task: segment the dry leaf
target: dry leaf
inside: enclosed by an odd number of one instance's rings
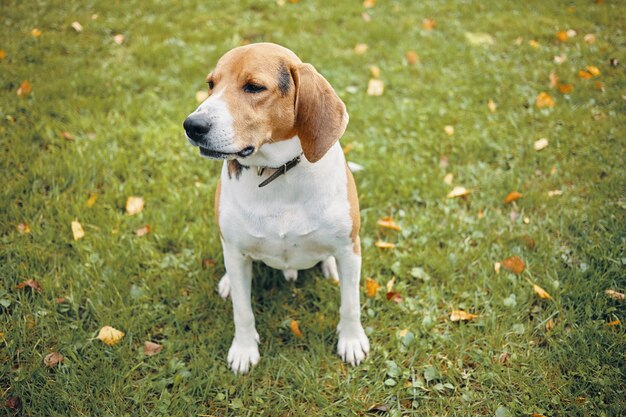
[[[380,72],[381,72],[379,67],[375,65],[371,65],[369,68],[371,75],[374,78],[379,78],[380,76]]]
[[[477,317],[479,316],[462,310],[455,310],[450,313],[450,320],[454,322],[459,321],[467,321],[472,320]]]
[[[33,28],[31,31],[31,35],[36,38],[40,37],[42,33],[42,31],[41,30],[37,28]]]
[[[388,293],[391,292],[395,283],[395,277],[392,277],[386,284],[386,290]]]
[[[380,96],[383,94],[384,90],[384,84],[382,80],[376,79],[370,79],[368,84],[367,93],[370,96]]]
[[[556,37],[559,41],[563,42],[567,41],[569,37],[566,31],[559,31],[556,33]]]
[[[561,54],[561,55],[554,56],[554,58],[553,59],[556,64],[560,64],[564,63],[567,59],[567,57],[565,54]]]
[[[610,289],[606,289],[608,290],[605,290],[605,295],[606,295],[610,298],[617,301],[624,301],[625,299],[625,294]]]
[[[507,204],[517,200],[523,196],[522,194],[516,191],[511,191],[505,198],[504,203]]]
[[[473,45],[492,45],[495,43],[495,39],[489,33],[479,32],[478,33],[466,32],[465,37],[468,42]]]
[[[495,113],[497,109],[497,104],[491,99],[489,99],[487,106],[489,110],[491,113]]]
[[[382,241],[381,242],[380,240],[375,242],[375,246],[382,249],[390,249],[395,248],[395,244],[393,243]]]
[[[46,367],[52,367],[64,361],[64,357],[60,354],[55,352],[52,352],[44,357],[43,362]]]
[[[422,22],[422,28],[425,30],[429,31],[435,28],[436,26],[436,21],[432,19],[428,18],[424,18]]]
[[[584,38],[583,38],[586,43],[591,44],[595,43],[596,39],[596,36],[593,34],[588,34],[584,35]]]
[[[29,279],[21,283],[16,286],[16,289],[22,289],[27,287],[41,294],[42,290],[41,284],[36,280],[34,279]]]
[[[114,42],[118,45],[120,45],[124,42],[125,38],[126,37],[122,34],[118,34],[113,37]]]
[[[146,224],[142,227],[135,230],[135,232],[136,236],[141,237],[147,235],[150,231],[150,226]]]
[[[472,192],[471,191],[462,186],[456,186],[447,194],[447,198],[451,198],[464,197],[470,194]]]
[[[552,72],[549,74],[549,78],[550,82],[549,84],[550,88],[554,88],[557,86],[559,79],[558,75],[554,72]]]
[[[549,197],[559,196],[563,194],[563,191],[561,190],[551,190],[547,192],[548,196]]]
[[[380,288],[380,285],[374,279],[370,278],[366,278],[365,284],[366,294],[369,298],[375,297]]]
[[[498,274],[500,273],[501,267],[502,266],[500,262],[495,262],[494,265],[494,272],[495,270],[496,274]]]
[[[290,328],[292,332],[295,336],[299,338],[302,337],[302,333],[299,327],[298,321],[294,320],[291,320],[290,324]]]
[[[364,43],[360,43],[356,45],[355,44],[354,51],[355,53],[361,55],[366,53],[368,49],[368,45]]]
[[[588,79],[593,78],[593,75],[587,71],[583,70],[580,70],[578,73],[579,78],[584,79]]]
[[[600,75],[601,73],[598,67],[594,66],[587,66],[586,65],[585,70],[594,77],[596,77]]]
[[[74,21],[71,25],[71,26],[75,31],[80,33],[81,32],[83,31],[83,27],[78,21]]]
[[[29,81],[25,80],[24,80],[18,88],[16,92],[17,96],[24,97],[28,95],[32,92],[32,87]]]
[[[554,107],[555,103],[552,97],[548,94],[544,92],[541,92],[536,98],[536,103],[535,103],[538,108],[550,107]]]
[[[200,103],[206,100],[209,96],[209,92],[205,90],[200,90],[196,92],[195,97],[197,102]]]
[[[577,33],[574,29],[568,29],[566,32],[567,36],[570,38],[574,37],[578,34]]]
[[[455,176],[451,173],[449,173],[445,175],[443,181],[445,184],[450,185],[452,184],[454,177]]]
[[[371,21],[371,17],[368,13],[364,12],[362,12],[361,15],[363,21],[366,22],[366,23]]]
[[[621,324],[621,321],[618,319],[612,321],[607,323],[608,326],[615,327]]]
[[[380,219],[377,222],[378,225],[384,228],[387,228],[399,231],[401,230],[401,227],[396,223],[395,222],[392,217],[384,217]]]
[[[126,211],[128,215],[132,215],[140,213],[143,210],[144,206],[144,201],[142,197],[131,196],[127,198],[126,207]]]
[[[552,331],[555,325],[555,321],[551,318],[546,322],[545,326],[545,330],[548,332]]]
[[[159,353],[162,349],[162,345],[149,341],[145,341],[144,346],[144,354],[147,356],[153,356]]]
[[[29,224],[27,223],[21,223],[16,226],[18,233],[23,234],[29,234],[31,230]]]
[[[386,298],[388,301],[392,301],[397,303],[401,303],[403,300],[403,298],[399,293],[395,292],[387,292],[386,297]]]
[[[89,197],[88,198],[85,202],[85,206],[88,207],[92,207],[95,203],[98,197],[98,195],[94,193],[90,193]]]
[[[535,413],[531,414],[531,417],[545,417],[547,416],[540,414]]]
[[[71,222],[71,228],[73,235],[74,240],[78,240],[84,237],[85,233],[83,229],[81,224],[77,221],[76,220]]]
[[[364,0],[363,5],[364,8],[371,8],[375,6],[376,4],[376,0]]]
[[[598,90],[599,90],[603,92],[605,91],[603,84],[599,81],[597,81],[594,83],[594,87]]]
[[[501,264],[503,268],[513,273],[518,275],[522,273],[525,269],[525,264],[519,256],[512,256],[514,257],[507,258],[501,261]]]
[[[564,94],[568,94],[572,92],[573,90],[573,86],[572,84],[564,83],[559,83],[558,82],[557,87],[560,93]]]
[[[539,48],[539,43],[535,40],[530,40],[528,43],[531,47],[535,49]]]
[[[405,55],[407,62],[409,65],[413,65],[417,63],[419,63],[419,57],[417,53],[413,51],[407,51]]]
[[[4,59],[6,56],[6,52],[4,50],[0,49],[0,61]]]
[[[445,127],[444,125],[444,131],[447,135],[452,136],[454,133],[454,127],[450,125],[446,125]]]
[[[73,135],[70,132],[66,131],[61,131],[60,134],[62,138],[68,141],[74,141],[75,139]]]
[[[533,146],[536,151],[540,151],[544,149],[548,146],[548,140],[545,138],[540,138],[540,139],[534,142]]]
[[[535,284],[531,284],[533,285],[533,289],[538,296],[542,299],[552,299],[552,298],[544,289],[539,286]]]
[[[110,326],[105,326],[100,329],[98,336],[96,338],[100,340],[107,345],[112,346],[116,344],[124,337],[125,333],[118,330]]]

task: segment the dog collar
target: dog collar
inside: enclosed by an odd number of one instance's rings
[[[302,153],[301,153],[280,167],[276,168],[276,171],[266,179],[257,186],[260,188],[266,186],[280,176],[286,174],[290,170],[299,164],[301,160]],[[257,171],[258,177],[262,175],[267,167],[258,167]]]

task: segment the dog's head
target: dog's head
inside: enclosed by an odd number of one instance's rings
[[[345,106],[327,81],[309,64],[304,63],[291,51],[278,45],[269,43],[259,43],[236,48],[225,54],[218,62],[215,68],[207,77],[210,96],[183,122],[188,142],[199,147],[201,155],[215,159],[245,158],[255,153],[263,144],[292,138],[298,135],[305,157],[311,162],[318,161],[344,133],[348,120]]]

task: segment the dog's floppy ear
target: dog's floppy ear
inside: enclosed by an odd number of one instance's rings
[[[308,161],[313,163],[321,159],[324,155],[343,134],[349,121],[345,106],[331,86],[316,70],[312,65],[304,63],[293,66],[291,72],[296,87],[295,110],[296,114],[295,123],[295,129],[300,140],[304,155]]]

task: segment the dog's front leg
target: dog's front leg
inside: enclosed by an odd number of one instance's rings
[[[234,338],[228,354],[228,364],[234,373],[245,373],[259,361],[259,353],[258,349],[259,337],[255,327],[254,316],[252,311],[251,300],[252,260],[242,254],[236,249],[223,244],[225,267],[230,280],[230,291],[233,307],[235,330]]]
[[[368,339],[364,331],[360,321],[360,295],[359,290],[361,263],[361,256],[353,251],[351,247],[336,256],[339,275],[341,299],[340,310],[340,320],[337,328],[338,336],[338,353],[344,361],[356,366],[367,356],[370,347]]]

